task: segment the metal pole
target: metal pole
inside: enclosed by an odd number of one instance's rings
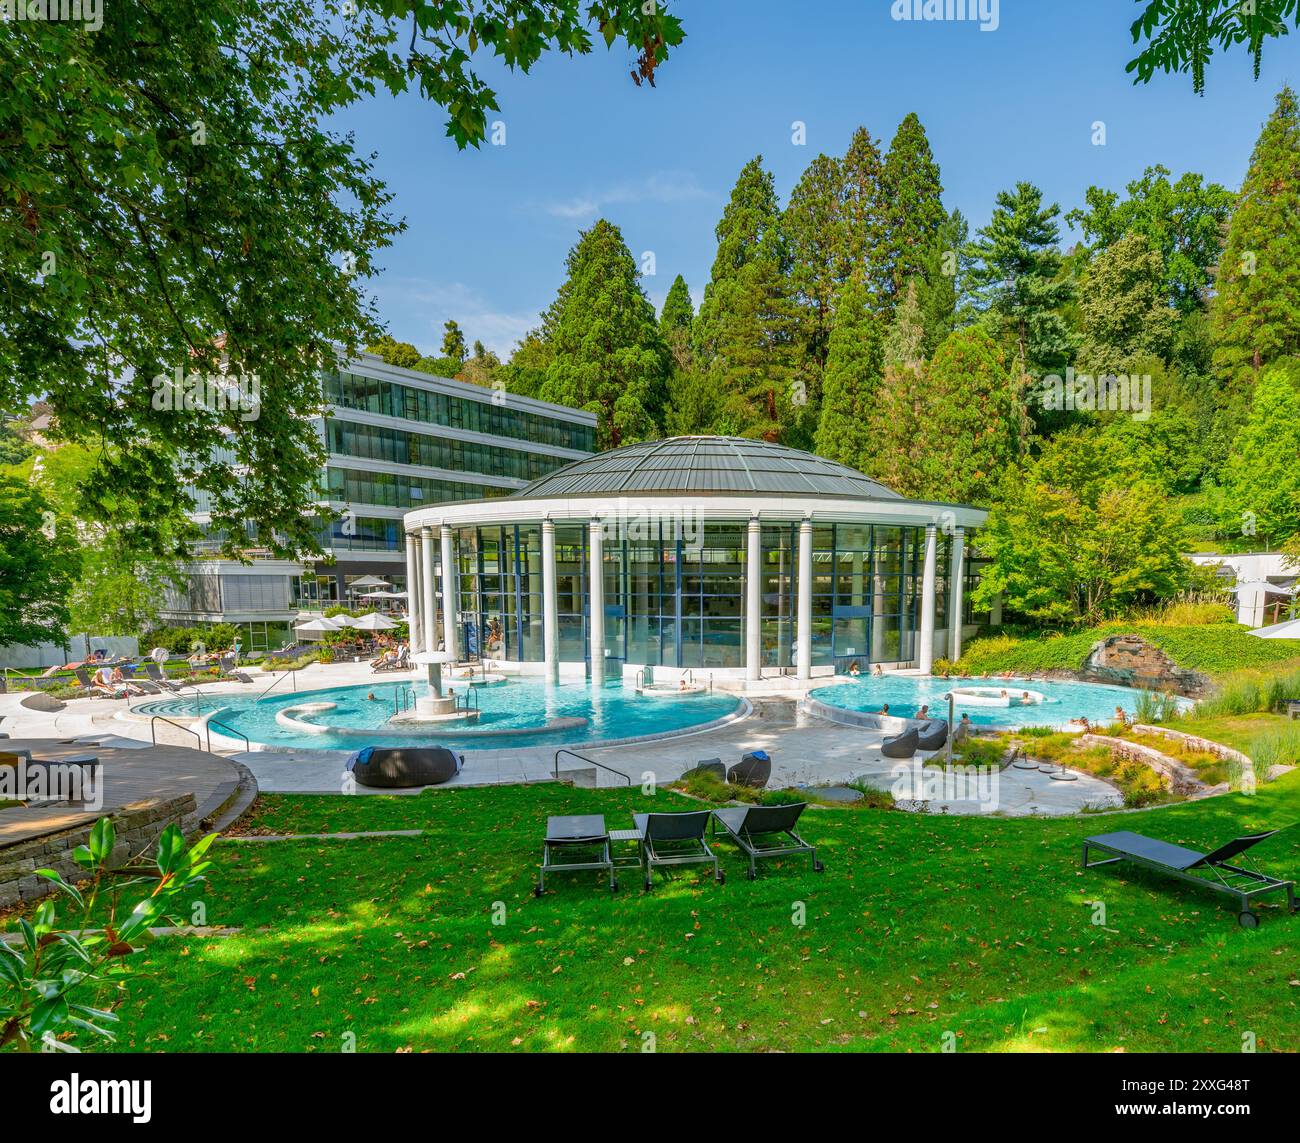
[[[948,718],[949,729],[945,745],[946,768],[951,768],[953,760],[953,738],[955,734],[954,711],[954,695],[950,692],[944,696],[949,705]]]

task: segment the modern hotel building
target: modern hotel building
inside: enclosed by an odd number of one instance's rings
[[[367,353],[321,376],[325,413],[314,422],[329,455],[321,476],[319,508],[333,522],[321,532],[320,545],[328,558],[308,564],[257,557],[248,565],[215,557],[225,537],[208,531],[196,547],[185,591],[171,592],[161,616],[168,623],[230,622],[243,628],[247,650],[260,650],[283,642],[300,610],[314,610],[349,600],[349,584],[362,576],[379,576],[401,592],[408,588],[402,519],[415,507],[500,499],[592,452],[597,422],[590,413],[389,365]],[[209,524],[208,504],[200,502],[194,517],[201,528]]]
[[[745,438],[691,437],[631,445],[569,464],[506,496],[420,508],[405,514],[407,580],[415,583],[412,624],[415,649],[515,663],[553,678],[582,674],[660,667],[753,681],[778,672],[804,678],[853,667],[913,665],[928,671],[938,655],[959,656],[962,638],[996,617],[973,614],[968,591],[979,571],[968,540],[987,515],[975,507],[908,500],[858,471],[795,449]]]

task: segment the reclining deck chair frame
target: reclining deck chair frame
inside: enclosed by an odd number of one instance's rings
[[[1253,899],[1268,892],[1286,891],[1288,912],[1297,912],[1294,882],[1276,879],[1248,866],[1229,863],[1231,859],[1279,832],[1273,831],[1236,838],[1207,854],[1126,831],[1085,838],[1082,849],[1082,867],[1092,869],[1122,861],[1128,861],[1163,875],[1192,883],[1235,898],[1239,905],[1238,921],[1243,927],[1255,928],[1259,921],[1251,907]],[[1111,855],[1101,860],[1089,861],[1092,848]],[[1211,876],[1203,876],[1191,871],[1204,868]]]
[[[659,866],[711,863],[715,880],[720,884],[725,883],[725,875],[716,856],[705,839],[705,831],[712,817],[712,810],[669,813],[633,814],[635,826],[641,836],[639,844],[645,880],[644,889],[651,890],[654,867]]]
[[[712,828],[715,834],[719,823],[749,859],[748,879],[753,880],[757,877],[757,860],[765,858],[809,854],[813,872],[823,872],[825,867],[816,857],[816,847],[803,840],[794,829],[801,814],[807,807],[807,803],[794,803],[786,805],[735,807],[714,810]]]
[[[555,815],[548,817],[543,849],[543,858],[534,892],[535,896],[540,897],[545,893],[545,878],[547,873],[594,870],[607,870],[610,892],[616,892],[618,887],[608,831],[602,815]]]

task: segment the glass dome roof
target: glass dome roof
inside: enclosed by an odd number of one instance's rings
[[[759,440],[710,436],[672,438],[626,446],[571,463],[513,493],[511,499],[646,494],[806,496],[885,500],[903,499],[899,494],[867,476],[840,463],[796,449]]]

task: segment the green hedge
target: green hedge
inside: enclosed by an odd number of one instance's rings
[[[1120,634],[1134,634],[1161,648],[1177,665],[1215,675],[1243,668],[1266,667],[1300,658],[1300,640],[1268,640],[1249,635],[1245,626],[1218,624],[1183,627],[1148,624],[1111,623],[1075,633],[1016,636],[991,635],[975,639],[967,646],[958,667],[959,673],[975,675],[1010,671],[1028,673],[1055,670],[1078,670],[1095,643],[1104,637]]]

